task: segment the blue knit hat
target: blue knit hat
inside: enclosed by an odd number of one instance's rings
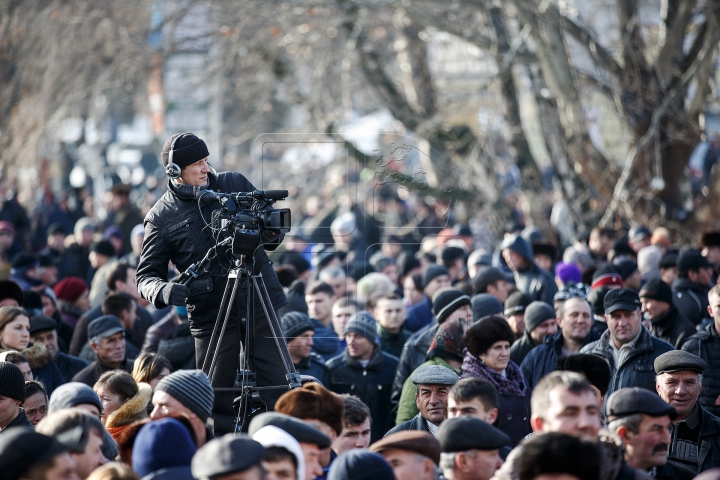
[[[132,454],[132,468],[139,476],[143,477],[164,468],[181,467],[190,467],[192,458],[196,451],[196,447],[186,426],[174,418],[165,418],[150,422],[141,428],[134,442]]]
[[[166,392],[198,416],[204,423],[211,414],[214,400],[214,391],[209,379],[201,370],[179,370],[163,378],[157,385],[155,390]]]

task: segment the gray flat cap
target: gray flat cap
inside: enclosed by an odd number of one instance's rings
[[[197,451],[192,460],[191,468],[193,477],[197,479],[203,479],[245,471],[256,465],[259,465],[265,453],[265,448],[259,443],[242,434],[236,436],[228,435],[212,440]]]
[[[657,357],[654,362],[654,368],[657,375],[684,370],[694,371],[701,374],[707,367],[706,362],[698,356],[686,351],[678,350],[674,350],[665,353]]]
[[[448,368],[438,365],[424,365],[417,368],[411,375],[411,381],[416,385],[454,385],[459,380],[459,376],[455,372]]]

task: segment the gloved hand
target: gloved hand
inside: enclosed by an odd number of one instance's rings
[[[186,305],[186,301],[190,294],[190,288],[184,285],[177,283],[169,283],[163,287],[160,293],[163,301],[166,305],[184,306]]]

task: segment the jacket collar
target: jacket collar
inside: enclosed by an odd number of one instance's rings
[[[658,319],[651,322],[651,324],[657,331],[658,335],[662,335],[666,333],[672,326],[672,322],[676,309],[674,305],[671,305],[668,311],[663,316]]]
[[[672,288],[673,290],[682,289],[692,290],[701,294],[705,294],[706,295],[709,289],[708,287],[704,287],[700,285],[693,282],[686,278],[677,278],[673,283]]]
[[[381,348],[377,342],[374,342],[374,348],[373,353],[366,367],[362,367],[360,361],[354,358],[350,357],[346,348],[343,356],[345,361],[348,366],[356,368],[372,370],[377,369],[381,366],[383,361]]]
[[[653,350],[652,338],[647,329],[643,326],[641,326],[641,330],[635,346],[625,358],[625,363],[632,358],[639,355]],[[596,354],[612,361],[614,357],[611,351],[610,341],[612,341],[609,328],[602,335],[590,353]],[[615,365],[617,370],[621,365]]]
[[[185,200],[190,200],[194,201],[202,190],[209,189],[217,191],[219,190],[219,184],[216,177],[210,172],[208,175],[208,183],[206,186],[198,187],[177,183],[170,179],[168,181],[168,191],[180,199]]]

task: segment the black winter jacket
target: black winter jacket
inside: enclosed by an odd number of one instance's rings
[[[674,297],[673,302],[682,315],[695,325],[700,324],[704,318],[708,317],[707,309],[708,305],[708,294],[709,288],[697,284],[685,278],[677,278],[672,285],[672,290]]]
[[[558,290],[554,279],[550,273],[540,268],[533,263],[523,271],[513,271],[516,285],[519,291],[528,295],[534,300],[542,301],[547,303],[553,305],[554,296]]]
[[[698,465],[697,474],[713,468],[720,467],[720,419],[696,404],[696,411],[690,415],[699,415],[700,432],[697,453]],[[671,429],[671,444],[668,456],[668,462],[681,467],[688,468],[688,466],[672,460],[672,452],[676,450],[676,445],[678,441],[676,424]]]
[[[322,358],[318,354],[311,352],[309,357],[302,359],[299,364],[295,364],[297,372],[302,375],[309,375],[317,379],[323,386],[328,387],[329,381],[329,373],[326,365]]]
[[[720,407],[715,406],[715,402],[720,394],[720,337],[713,323],[707,326],[699,332],[689,338],[683,345],[681,349],[699,356],[707,363],[707,367],[703,373],[702,389],[698,398],[698,402],[708,411],[714,415],[720,416]]]
[[[555,361],[562,355],[562,347],[564,343],[561,330],[553,335],[549,335],[545,337],[543,343],[539,345],[528,353],[521,365],[521,369],[527,385],[528,389],[532,390],[543,377],[554,370]],[[591,330],[583,342],[583,346],[599,339],[601,337]]]
[[[387,436],[401,431],[412,430],[417,430],[426,432],[430,433],[427,423],[427,421],[420,412],[416,416],[411,419],[401,423],[397,425],[388,431],[384,436]]]
[[[511,347],[510,354],[510,359],[518,365],[522,365],[523,361],[530,351],[536,347],[532,338],[526,330],[521,338],[515,341]]]
[[[665,341],[675,346],[679,350],[688,338],[697,332],[695,325],[685,318],[675,306],[671,306],[670,310],[661,318],[651,321],[649,329],[650,333],[655,337]]]
[[[381,351],[376,342],[373,354],[367,366],[363,368],[359,361],[349,356],[347,350],[341,355],[336,356],[327,363],[330,379],[328,388],[339,394],[352,394],[358,396],[370,409],[372,421],[371,434],[371,443],[381,438],[394,424],[394,418],[391,414],[389,406],[391,389],[396,368],[398,364],[398,358]]]
[[[163,308],[167,306],[163,301],[161,291],[168,283],[168,262],[172,261],[178,271],[183,272],[192,264],[200,260],[217,243],[210,225],[212,212],[221,208],[218,202],[198,208],[197,191],[192,194],[186,193],[186,188],[182,188],[169,181],[168,190],[149,211],[144,220],[145,234],[136,279],[140,294],[157,308]],[[211,262],[206,271],[190,284],[190,295],[186,304],[192,335],[201,337],[209,335],[215,324],[227,280],[228,269],[232,266],[232,254],[229,247],[217,250],[216,260]],[[282,240],[282,235],[270,243],[266,242],[264,249],[257,250],[255,269],[261,271],[273,308],[277,310],[286,304],[287,300],[265,250],[275,250]],[[216,176],[209,174],[209,190],[226,193],[255,191],[255,187],[240,173],[224,172]],[[238,288],[239,302],[242,306],[247,295],[246,288]]]
[[[59,351],[55,357],[54,361],[65,381],[66,382],[70,382],[73,377],[83,369],[88,366],[89,363],[77,357],[66,354]]]
[[[607,361],[611,369],[612,377],[606,398],[613,392],[623,387],[641,387],[655,392],[655,377],[654,362],[657,357],[664,353],[674,350],[673,346],[666,342],[651,336],[649,332],[645,327],[641,327],[640,335],[633,349],[625,358],[622,364],[615,365],[613,354],[609,343],[611,339],[609,330],[604,333],[600,339],[583,347],[580,353],[587,353],[599,356]]]
[[[427,360],[427,353],[434,338],[437,332],[439,325],[435,320],[432,323],[422,328],[410,336],[410,337],[405,343],[394,378],[390,400],[392,407],[392,419],[396,417],[398,406],[405,381],[413,371]]]

